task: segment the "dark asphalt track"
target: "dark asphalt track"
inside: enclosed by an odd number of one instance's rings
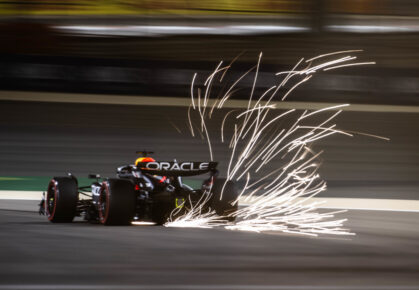
[[[77,176],[85,176],[89,173],[99,173],[103,176],[113,176],[117,166],[133,162],[135,158],[134,151],[146,149],[156,151],[156,158],[160,160],[205,160],[209,159],[207,145],[201,140],[191,138],[187,128],[186,107],[170,107],[70,104],[26,102],[10,102],[2,101],[0,105],[0,176],[45,176],[62,175],[70,171]],[[321,196],[414,199],[419,199],[419,134],[419,114],[404,113],[350,112],[343,112],[336,121],[341,129],[365,132],[390,137],[390,142],[362,136],[353,137],[335,136],[319,142],[315,149],[325,151],[322,157],[323,164],[321,170],[322,176],[328,183],[330,189]],[[215,159],[219,161],[221,170],[226,169],[228,152],[217,137],[213,137]],[[222,113],[213,117],[219,121]],[[211,127],[210,132],[215,133],[215,127]],[[272,168],[282,165],[277,163]],[[174,128],[173,123],[181,133]]]
[[[44,217],[32,212],[0,210],[0,289],[239,289],[358,289],[390,289],[394,290],[419,289],[419,213],[368,211],[352,211],[342,215],[349,218],[347,226],[358,235],[351,237],[326,237],[312,238],[281,234],[261,234],[229,231],[220,229],[187,229],[152,226],[108,227],[80,222],[69,224],[50,224]]]

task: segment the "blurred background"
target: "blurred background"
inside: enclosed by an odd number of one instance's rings
[[[419,230],[419,0],[99,0],[0,0],[0,210],[0,289],[419,289]],[[292,93],[283,105],[301,112],[344,103],[354,104],[336,118],[337,128],[388,137],[390,142],[359,134],[352,137],[335,135],[320,141],[312,148],[316,151],[325,150],[321,156],[321,177],[327,181],[328,190],[318,196],[342,201],[341,208],[352,209],[336,217],[348,219],[347,227],[357,236],[304,238],[287,235],[262,234],[216,230],[151,227],[102,227],[85,223],[50,224],[36,212],[41,195],[52,176],[63,176],[69,171],[79,178],[79,184],[87,185],[87,173],[98,173],[105,177],[114,177],[116,167],[134,162],[137,150],[153,150],[157,160],[204,161],[209,159],[208,148],[204,140],[190,137],[187,115],[191,81],[195,72],[200,73],[195,85],[200,86],[222,59],[227,63],[239,56],[226,79],[230,83],[257,63],[259,53],[263,52],[256,94],[277,83],[273,73],[290,69],[303,57],[307,59],[321,54],[351,49],[364,49],[357,54],[359,63],[375,61],[375,65],[349,67],[318,73]],[[221,175],[227,171],[229,152],[220,141],[218,127],[209,127]],[[240,88],[233,96],[239,102],[248,98],[254,75],[241,81]],[[277,160],[259,174],[264,175],[284,165],[284,160]],[[215,122],[221,121],[225,110],[213,115]],[[20,200],[22,194],[33,193],[31,200]],[[199,186],[199,180],[187,180]],[[393,211],[401,203],[401,211]]]
[[[358,61],[376,61],[377,65],[345,68],[319,74],[296,90],[288,99],[309,110],[312,102],[387,105],[385,113],[374,107],[362,107],[346,113],[338,121],[344,129],[362,131],[392,138],[390,143],[361,137],[354,139],[335,137],[320,144],[318,148],[326,148],[322,172],[330,187],[329,194],[336,196],[374,196],[396,198],[418,198],[419,191],[418,118],[419,90],[419,2],[415,0],[252,0],[200,1],[172,0],[80,1],[22,0],[18,1],[0,1],[0,115],[0,176],[48,176],[68,171],[85,176],[90,170],[112,176],[115,166],[133,161],[135,150],[154,149],[159,159],[203,159],[208,157],[206,147],[187,136],[186,107],[148,106],[125,106],[117,103],[124,97],[189,97],[191,80],[195,71],[204,76],[211,72],[221,60],[229,61],[240,55],[231,70],[231,79],[235,79],[255,64],[259,53],[264,52],[257,89],[262,92],[275,81],[274,72],[291,69],[300,59],[340,50],[362,49]],[[110,97],[114,105],[70,103],[64,104],[53,102],[74,95],[84,98],[91,94]],[[233,98],[248,99],[248,89],[235,93]],[[254,80],[249,76],[240,86],[249,89]],[[50,102],[37,103],[42,96],[49,96]],[[9,186],[8,179],[3,177],[3,187]],[[23,95],[26,102],[15,101]],[[196,82],[202,85],[203,77]],[[220,155],[221,161],[228,156]]]
[[[175,0],[142,1],[138,0],[124,1],[78,1],[74,0],[52,1],[21,0],[23,1],[0,1],[0,33],[1,37],[0,56],[0,89],[99,93],[114,94],[137,94],[177,96],[187,96],[193,72],[211,71],[221,59],[228,61],[243,53],[238,62],[252,65],[256,62],[258,53],[262,51],[264,55],[262,71],[269,73],[291,68],[301,57],[308,57],[339,50],[364,49],[362,59],[378,62],[375,66],[344,70],[322,75],[302,87],[293,97],[294,101],[324,101],[397,104],[417,104],[419,55],[419,3],[414,0],[266,0],[191,1]],[[236,74],[241,72],[240,66],[235,69]]]

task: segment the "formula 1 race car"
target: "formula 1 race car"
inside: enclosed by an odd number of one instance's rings
[[[138,158],[134,165],[128,165],[117,168],[117,178],[103,178],[95,174],[89,174],[89,178],[97,180],[88,186],[79,186],[76,177],[71,174],[64,177],[55,177],[50,181],[46,192],[40,204],[39,213],[47,216],[49,221],[56,223],[63,223],[72,222],[75,216],[80,216],[88,221],[97,222],[107,225],[127,225],[134,221],[151,221],[159,225],[164,224],[173,213],[181,215],[189,211],[199,203],[203,212],[214,211],[224,219],[230,221],[234,221],[234,213],[238,208],[238,203],[232,203],[236,200],[238,193],[234,183],[223,178],[218,178],[217,162],[157,162],[152,158],[147,156],[153,152],[141,151],[142,157]],[[210,173],[209,178],[203,181],[200,189],[195,190],[182,182],[182,177],[199,175]]]

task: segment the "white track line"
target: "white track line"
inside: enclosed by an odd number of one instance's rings
[[[322,203],[318,208],[342,209],[361,210],[371,210],[394,211],[415,212],[419,212],[419,200],[382,199],[349,198],[336,198],[338,197],[323,198],[315,197],[310,199],[307,203],[318,202]],[[0,191],[0,200],[40,200],[42,197],[42,191]],[[253,199],[246,201],[246,196],[244,196],[240,199],[239,204],[245,206],[251,204]]]
[[[42,191],[11,191],[1,190],[0,193],[0,200],[40,200],[42,197]]]
[[[411,200],[389,199],[378,199],[356,198],[348,198],[330,197],[328,198],[314,197],[302,204],[306,204],[315,202],[324,203],[318,206],[319,208],[332,209],[366,210],[398,211],[413,212],[419,212],[419,200]],[[250,201],[244,202],[245,196],[240,204],[245,206],[252,203],[252,198]],[[301,199],[301,198],[295,200],[297,201]]]
[[[168,106],[189,107],[190,103],[190,98],[169,97],[149,96],[134,96],[112,95],[86,94],[53,93],[49,92],[31,92],[9,91],[0,91],[0,100],[9,101],[28,101],[45,102],[68,103],[101,104],[128,105],[161,106]],[[345,111],[385,112],[414,113],[419,113],[419,106],[404,106],[382,105],[358,104],[354,104],[347,107],[339,108]],[[332,103],[302,102],[287,102],[271,102],[279,109],[291,109],[304,110],[306,109],[315,110],[336,105]],[[224,108],[248,108],[248,100],[231,100],[225,104]],[[210,100],[208,106],[212,105]]]

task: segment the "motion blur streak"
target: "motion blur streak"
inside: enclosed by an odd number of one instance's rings
[[[415,32],[419,32],[419,26],[394,26],[372,25],[331,25],[326,27],[327,30],[334,31],[347,32],[370,33],[388,33],[407,32],[411,33]]]
[[[53,28],[65,33],[70,33],[84,35],[111,36],[141,36],[156,37],[174,35],[242,35],[278,33],[284,32],[289,33],[308,32],[311,30],[303,27],[291,26],[259,25],[225,25],[210,27],[212,26],[185,26],[173,25],[169,26],[159,25],[139,25],[117,26],[97,26],[93,25],[75,26],[57,26]]]
[[[347,104],[326,107],[310,112],[306,110],[299,114],[292,109],[282,113],[276,113],[271,101],[280,94],[282,102],[297,87],[312,77],[317,71],[357,65],[372,64],[374,62],[352,63],[357,58],[350,55],[333,59],[326,58],[349,52],[359,52],[359,50],[348,51],[346,50],[322,55],[309,59],[308,65],[302,68],[302,58],[292,70],[275,74],[284,78],[266,91],[253,103],[251,102],[254,94],[262,54],[260,54],[257,64],[232,84],[230,88],[215,101],[209,114],[206,110],[211,87],[218,74],[224,72],[219,79],[220,83],[224,75],[231,65],[221,68],[222,61],[204,83],[204,87],[196,89],[198,94],[194,94],[195,74],[193,78],[191,92],[191,107],[199,116],[199,124],[194,127],[200,129],[201,133],[206,135],[211,161],[213,157],[210,137],[207,127],[214,109],[221,109],[231,96],[233,89],[243,77],[252,71],[255,71],[253,84],[250,94],[247,109],[243,112],[236,110],[227,112],[220,127],[221,139],[224,144],[225,121],[229,118],[230,136],[226,139],[230,152],[230,158],[227,173],[227,181],[237,182],[246,177],[245,185],[238,198],[232,203],[237,203],[243,195],[247,196],[246,200],[252,199],[252,203],[232,214],[238,222],[225,225],[226,229],[258,232],[271,231],[278,231],[286,233],[295,233],[315,236],[319,234],[351,235],[348,229],[342,227],[346,219],[334,219],[335,215],[343,211],[318,212],[319,202],[306,203],[310,199],[326,189],[326,184],[317,173],[319,166],[318,158],[322,152],[315,152],[311,147],[313,142],[335,134],[353,136],[353,134],[337,129],[335,124],[329,123],[343,111],[339,110],[323,117],[324,113],[347,106]],[[208,227],[217,226],[219,219],[214,213],[202,212],[202,206],[194,207],[191,214],[184,215],[166,225],[174,227]],[[283,159],[282,167],[272,169],[270,174],[263,177],[257,174],[262,168],[270,166],[274,159]],[[318,115],[323,116],[318,120],[314,120],[315,125],[303,123]],[[281,123],[285,117],[292,121],[289,127],[284,127]],[[191,134],[194,135],[190,112],[188,112]],[[286,84],[292,80],[294,85],[284,90]],[[327,59],[317,64],[312,63],[320,59]],[[205,91],[203,101],[200,94]]]

